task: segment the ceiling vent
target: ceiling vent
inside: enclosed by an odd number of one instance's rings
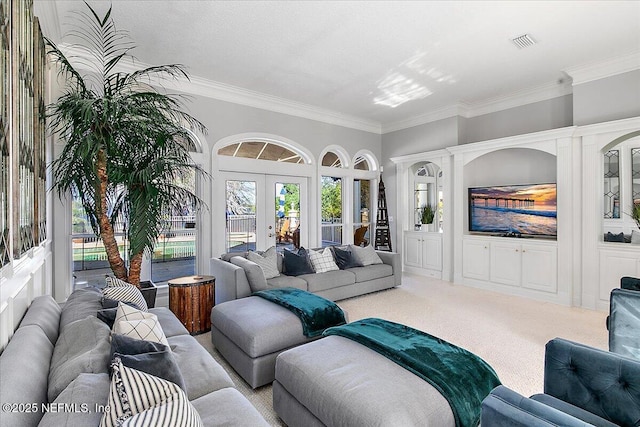
[[[520,36],[519,36],[512,39],[512,42],[520,49],[526,48],[534,45],[536,42],[529,34],[525,34]]]

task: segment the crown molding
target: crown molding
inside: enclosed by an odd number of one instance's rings
[[[565,72],[572,77],[574,86],[600,79],[640,69],[640,50],[626,55],[620,56],[604,61],[597,62],[580,66],[567,68]]]
[[[455,105],[445,107],[435,111],[411,118],[387,124],[382,124],[382,132],[383,134],[416,126],[456,116],[467,118],[471,118],[533,103],[547,100],[567,95],[572,93],[572,86],[568,83],[560,84],[557,82],[551,82],[543,85],[520,90],[507,94],[477,102],[461,102]]]
[[[189,78],[165,79],[152,80],[150,84],[159,86],[166,90],[173,90],[192,95],[202,96],[219,100],[317,121],[378,134],[382,133],[380,123],[353,116],[347,115],[333,111],[238,87],[213,81],[195,76]],[[86,59],[91,57],[85,49],[67,44],[60,44],[59,48],[70,58],[78,58],[82,60],[76,62],[77,67],[87,70]],[[116,71],[131,72],[148,67],[150,65],[126,58],[121,61]]]
[[[570,83],[559,83],[555,81],[538,86],[523,89],[503,95],[487,99],[477,102],[465,102],[462,104],[466,107],[467,115],[462,117],[470,118],[505,110],[552,99],[571,94],[573,90]]]
[[[421,115],[382,125],[381,132],[384,134],[417,126],[445,119],[466,114],[466,108],[461,104],[457,104],[426,113]]]

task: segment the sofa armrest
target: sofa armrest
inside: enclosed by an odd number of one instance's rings
[[[395,252],[381,251],[376,251],[376,252],[384,264],[391,265],[393,270],[394,280],[394,285],[397,286],[401,285],[402,270],[401,261],[401,255]]]
[[[621,355],[565,340],[557,338],[546,343],[544,378],[544,393],[549,395],[620,425],[626,426],[637,425],[640,421],[640,361]]]
[[[215,303],[217,304],[249,296],[251,292],[247,278],[243,268],[218,258],[212,258],[210,261],[210,273],[216,278],[215,289]]]
[[[553,426],[583,427],[591,425],[553,408],[531,399],[527,398],[504,386],[498,386],[483,400],[481,412],[481,427],[504,427],[508,426],[519,427],[544,427]]]

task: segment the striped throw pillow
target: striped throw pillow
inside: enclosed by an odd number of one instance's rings
[[[123,365],[119,357],[115,357],[112,365],[113,373],[111,381],[108,401],[109,411],[105,411],[100,423],[100,427],[132,426],[139,427],[147,426],[160,427],[199,427],[203,425],[199,415],[188,399],[183,390],[175,384],[149,374],[129,368]]]
[[[139,289],[134,285],[117,278],[107,277],[106,280],[106,286],[102,291],[104,297],[115,300],[134,303],[136,305],[143,311],[148,311],[147,303]]]

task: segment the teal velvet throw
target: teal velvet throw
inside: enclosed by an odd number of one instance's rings
[[[326,330],[323,335],[339,335],[353,340],[377,352],[430,383],[447,399],[454,415],[456,426],[467,427],[476,427],[480,421],[481,403],[493,388],[501,384],[494,370],[482,359],[470,352],[431,335],[404,325],[376,318],[367,318],[343,326],[333,327]]]
[[[346,323],[345,317],[343,311],[334,302],[311,293],[295,288],[278,288],[267,290],[259,291],[252,294],[266,299],[288,309],[294,313],[300,318],[303,328],[304,335],[308,337],[315,337],[321,335],[324,330],[329,327],[343,325]]]

